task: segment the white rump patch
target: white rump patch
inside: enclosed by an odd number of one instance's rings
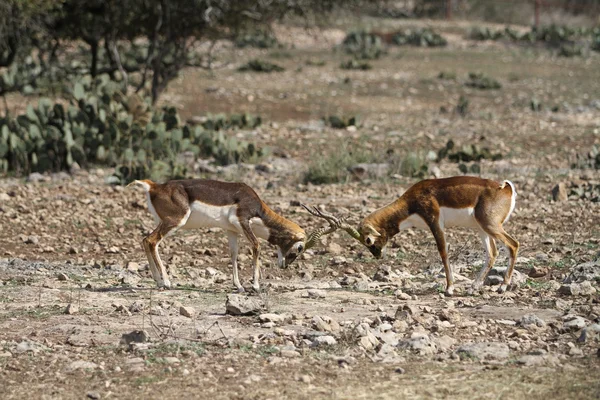
[[[512,193],[511,198],[511,206],[509,212],[503,222],[503,223],[509,220],[509,219],[511,215],[514,210],[516,203],[517,192],[515,187],[513,183],[511,181],[505,180],[502,184],[507,183],[510,185]]]

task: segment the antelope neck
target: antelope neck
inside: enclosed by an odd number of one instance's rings
[[[400,229],[399,227],[402,222],[410,216],[406,202],[401,198],[392,203],[376,211],[364,222],[371,225],[376,229],[383,229],[390,238],[397,234]]]
[[[263,202],[262,205],[262,213],[261,217],[264,225],[269,229],[270,234],[268,240],[268,242],[274,245],[285,246],[294,242],[305,239],[305,233],[303,229],[295,223],[283,217],[276,213]]]

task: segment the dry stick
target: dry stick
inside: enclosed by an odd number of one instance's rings
[[[78,296],[78,309],[81,310],[81,298],[82,286],[80,283],[79,287]]]
[[[41,302],[42,296],[42,286],[41,281],[38,287],[38,308],[41,308],[42,306]]]

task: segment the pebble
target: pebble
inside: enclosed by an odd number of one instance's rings
[[[179,310],[180,314],[181,315],[189,318],[193,318],[195,314],[195,310],[193,307],[189,307],[181,306]]]
[[[319,336],[314,339],[311,344],[313,347],[317,347],[325,345],[333,345],[337,344],[337,343],[336,339],[332,336],[328,335],[323,335],[325,336]]]

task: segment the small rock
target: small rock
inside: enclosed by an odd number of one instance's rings
[[[545,321],[533,314],[530,314],[523,316],[518,322],[522,327],[527,328],[534,327],[540,328],[544,328],[546,325]]]
[[[568,353],[571,357],[572,356],[578,357],[583,356],[583,350],[575,346],[574,346],[570,348]]]
[[[509,347],[506,344],[497,342],[483,342],[479,343],[472,343],[463,345],[458,348],[457,353],[461,358],[473,358],[481,360],[503,360],[508,358],[510,353]]]
[[[259,300],[236,294],[231,294],[227,296],[226,307],[226,313],[232,315],[246,315],[257,314],[264,308],[264,304]]]
[[[181,306],[179,310],[180,314],[181,315],[189,318],[193,318],[195,314],[195,310],[193,307],[189,307]]]
[[[45,177],[41,174],[37,172],[30,173],[27,179],[27,182],[35,183],[43,181],[47,179],[46,177]]]
[[[422,355],[431,355],[437,353],[437,348],[436,344],[432,341],[428,335],[420,332],[416,332],[412,334],[410,339],[400,342],[398,346],[401,347],[407,348]]]
[[[394,372],[398,373],[399,374],[403,374],[405,373],[405,369],[401,367],[396,367],[398,368],[395,368]]]
[[[119,248],[115,246],[112,246],[106,250],[106,253],[109,254],[117,254],[121,251],[120,250]]]
[[[128,308],[129,311],[133,313],[143,312],[141,311],[143,311],[145,307],[144,303],[143,303],[139,301],[134,301]]]
[[[139,264],[135,262],[128,262],[126,267],[128,271],[133,272],[138,272],[140,268]]]
[[[319,336],[314,339],[311,345],[313,347],[318,347],[322,346],[327,345],[331,346],[337,344],[337,343],[336,339],[332,336],[328,335],[323,335],[325,336]]]
[[[70,280],[69,276],[66,274],[62,272],[61,272],[57,274],[57,279],[60,281],[66,281]]]
[[[176,357],[165,357],[164,360],[165,363],[168,364],[179,364],[181,361]]]
[[[296,358],[301,357],[301,355],[298,351],[292,350],[281,350],[280,355],[281,357],[286,358]]]
[[[559,202],[564,202],[568,201],[568,194],[566,186],[567,185],[563,182],[562,182],[558,184],[552,189],[552,196],[554,201]]]
[[[308,289],[305,295],[303,295],[303,297],[314,298],[325,298],[327,294],[327,292],[323,290],[319,289]]]
[[[138,330],[127,333],[126,333],[121,336],[121,343],[124,344],[128,345],[131,343],[145,343],[149,341],[149,335],[147,331],[143,330]]]
[[[287,320],[291,320],[291,315],[287,314],[282,314],[267,313],[259,315],[260,322],[264,322],[283,323]]]
[[[65,314],[71,315],[75,314],[79,312],[79,307],[76,305],[72,303],[68,304],[68,305],[65,310]]]
[[[66,372],[73,372],[77,370],[95,370],[98,366],[98,365],[92,362],[83,360],[77,360],[79,361],[74,361],[72,362],[65,368]]]
[[[600,324],[596,323],[591,325],[590,325],[583,329],[581,334],[579,338],[578,337],[578,342],[583,343],[585,343],[588,339],[592,338],[600,333]]]
[[[86,396],[90,399],[97,400],[101,399],[101,395],[97,392],[95,392],[91,391],[93,392],[88,392]]]
[[[583,329],[586,325],[586,321],[583,317],[570,315],[568,315],[562,318],[565,322],[563,324],[563,329],[566,331],[575,331],[581,329]]]
[[[585,281],[581,283],[575,283],[563,284],[559,289],[559,293],[566,295],[578,296],[581,295],[592,295],[596,293],[596,289],[593,287],[589,281]]]
[[[548,268],[544,267],[539,267],[533,266],[530,270],[528,274],[529,277],[534,278],[538,278],[546,276],[549,273]]]
[[[36,353],[40,351],[40,350],[44,347],[34,342],[28,341],[24,341],[20,342],[16,347],[15,351],[18,353],[23,353],[31,351],[31,352]]]
[[[28,236],[25,240],[25,244],[34,244],[34,245],[39,243],[39,237],[34,235],[30,235],[32,236]]]

